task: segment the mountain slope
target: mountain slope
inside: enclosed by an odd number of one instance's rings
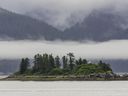
[[[47,24],[42,21],[37,20],[26,16],[21,15],[11,12],[8,11],[1,8],[0,11],[0,38],[6,38],[4,39],[10,38],[18,40],[23,39],[40,39],[53,40],[59,37],[59,36],[61,32],[51,26]]]
[[[116,39],[128,39],[128,30],[123,28],[122,27],[121,25],[126,23],[124,19],[125,18],[120,17],[120,16],[109,13],[101,12],[95,12],[91,13],[87,18],[86,17],[82,23],[79,23],[69,29],[65,30],[66,35],[65,36],[64,38],[66,38],[66,36],[70,36],[67,38],[69,38],[73,40],[87,40],[100,41],[104,41]]]
[[[39,40],[37,39],[54,40],[58,39],[65,40],[69,40],[80,41],[85,40],[100,41],[106,41],[116,39],[128,39],[128,23],[124,18],[119,15],[103,11],[96,11],[92,12],[89,16],[84,19],[83,22],[76,24],[70,28],[65,30],[66,31],[62,32],[51,26],[41,20],[34,19],[28,16],[21,15],[11,12],[8,11],[4,9],[0,8],[0,39],[10,39],[21,40],[26,39]]]

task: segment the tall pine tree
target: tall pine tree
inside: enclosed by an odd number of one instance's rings
[[[26,72],[29,66],[29,59],[28,58],[24,58],[21,60],[20,69],[20,74],[22,74]]]
[[[60,65],[60,60],[59,56],[56,56],[55,59],[55,64],[57,68],[60,68],[61,64]]]

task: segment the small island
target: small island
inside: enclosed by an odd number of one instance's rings
[[[63,56],[60,58],[59,56],[55,56],[55,57],[51,54],[46,54],[46,53],[42,55],[40,54],[35,55],[33,60],[32,61],[28,58],[22,58],[20,65],[19,71],[11,75],[4,79],[5,80],[12,80],[29,81],[93,81],[118,80],[127,80],[127,77],[121,77],[113,73],[112,69],[111,68],[110,64],[107,64],[101,61],[101,60],[97,63],[91,63],[91,61],[87,61],[87,60],[82,58],[76,59],[73,53],[68,53],[67,55]],[[31,61],[31,63],[29,62]]]

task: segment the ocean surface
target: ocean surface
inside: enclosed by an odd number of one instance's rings
[[[66,81],[44,82],[29,82],[11,81],[0,81],[0,96],[128,96],[128,81],[95,81],[75,81],[71,82]]]

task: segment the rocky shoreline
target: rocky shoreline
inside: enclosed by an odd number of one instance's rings
[[[19,76],[11,75],[13,76],[9,76],[5,78],[4,78],[0,80],[11,81],[117,81],[128,80],[128,77],[126,76],[121,76],[123,77],[117,76],[115,75],[114,77],[114,75],[110,77],[105,76],[107,77],[103,77],[89,76],[72,76],[74,75],[70,76]]]

